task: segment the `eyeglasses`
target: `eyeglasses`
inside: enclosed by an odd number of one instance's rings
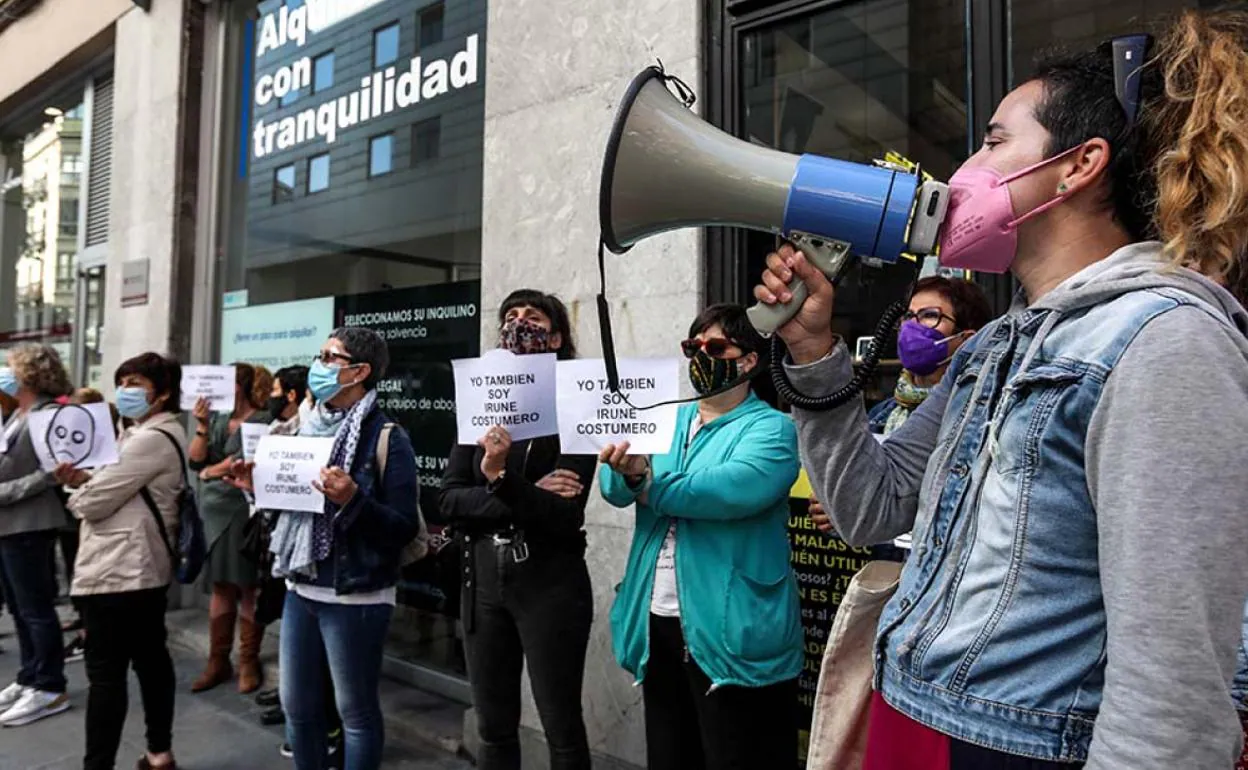
[[[938,327],[944,319],[951,322],[956,328],[957,324],[956,319],[944,313],[937,307],[930,307],[926,308],[922,308],[916,311],[908,311],[902,316],[902,321],[915,320],[921,325],[930,329],[934,329]]]
[[[738,347],[736,343],[724,338],[711,338],[704,340],[693,338],[684,340],[680,344],[686,358],[692,359],[700,350],[704,350],[711,357],[717,359],[732,359],[741,357],[727,355],[730,349]]]
[[[313,363],[319,362],[324,365],[329,366],[339,361],[343,361],[352,365],[356,364],[356,360],[352,357],[346,354],[329,351],[323,351],[312,358]]]

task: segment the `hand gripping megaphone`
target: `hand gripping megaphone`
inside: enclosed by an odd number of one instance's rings
[[[704,122],[690,108],[694,99],[686,85],[653,65],[634,77],[618,110],[605,155],[600,192],[600,224],[604,246],[619,255],[644,238],[677,228],[716,225],[735,226],[775,233],[790,241],[833,281],[838,279],[853,256],[894,263],[905,253],[919,256],[933,253],[948,204],[948,186],[938,181],[923,181],[917,170],[882,161],[868,165],[807,154],[798,156],[745,142]],[[772,333],[795,315],[806,297],[806,287],[797,278],[788,287],[794,298],[786,304],[756,305],[748,310],[752,324],[763,334]],[[669,88],[669,82],[681,93],[679,99]]]

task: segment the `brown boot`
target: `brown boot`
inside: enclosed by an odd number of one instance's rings
[[[258,690],[262,683],[263,676],[259,660],[260,649],[265,627],[258,625],[255,621],[240,617],[240,642],[238,691],[243,694],[248,694]]]
[[[236,613],[227,613],[210,619],[210,654],[205,671],[192,683],[192,692],[200,692],[211,689],[229,680],[233,675],[230,658],[233,641]]]

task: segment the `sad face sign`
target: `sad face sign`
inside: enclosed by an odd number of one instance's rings
[[[48,454],[54,458],[57,463],[69,463],[78,467],[91,455],[95,442],[96,425],[92,415],[86,408],[80,405],[65,405],[56,410],[45,434]]]
[[[97,468],[118,462],[118,449],[108,404],[94,403],[83,405],[69,405],[35,410],[28,416],[28,425],[33,445],[44,470],[53,471],[58,465],[67,464],[77,468]]]

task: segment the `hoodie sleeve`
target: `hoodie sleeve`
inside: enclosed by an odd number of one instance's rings
[[[818,412],[793,409],[800,442],[802,464],[810,476],[815,495],[829,515],[839,536],[852,546],[866,546],[886,542],[912,530],[917,511],[918,497],[929,458],[934,450],[950,391],[949,379],[955,375],[960,355],[935,389],[903,425],[881,444],[872,436],[860,397],[834,410]],[[796,389],[813,397],[828,394],[849,383],[853,375],[848,349],[840,342],[829,357],[806,366],[785,366]]]
[[[1088,484],[1097,514],[1102,589],[1107,620],[1106,665],[1103,702],[1094,729],[1086,770],[1171,770],[1175,768],[1231,768],[1238,757],[1242,732],[1229,691],[1235,669],[1248,583],[1248,560],[1241,555],[1248,536],[1248,487],[1244,482],[1244,440],[1248,433],[1248,365],[1244,340],[1199,308],[1182,306],[1157,317],[1138,334],[1108,378],[1086,437]]]

